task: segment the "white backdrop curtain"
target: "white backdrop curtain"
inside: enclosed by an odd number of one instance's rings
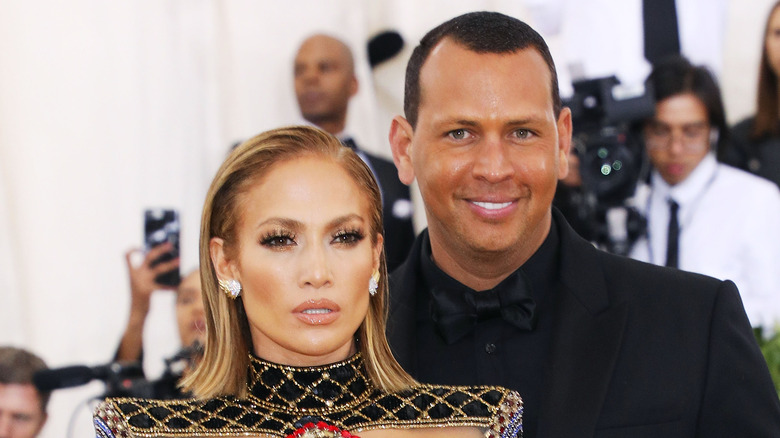
[[[404,66],[413,46],[426,30],[446,19],[469,10],[488,9],[505,12],[547,29],[555,56],[568,57],[562,35],[572,35],[543,21],[566,12],[566,0],[501,1],[403,0],[366,1],[146,0],[111,2],[95,0],[0,0],[0,344],[20,345],[39,354],[53,367],[77,364],[98,365],[110,360],[127,318],[129,295],[123,252],[141,243],[143,210],[147,207],[171,207],[182,211],[182,269],[196,267],[200,206],[211,178],[231,144],[269,128],[300,121],[292,90],[292,59],[299,42],[311,32],[326,31],[350,43],[357,57],[360,93],[352,100],[348,128],[368,150],[390,157],[386,138],[390,117],[401,112]],[[752,8],[740,1],[724,30],[723,85],[733,120],[752,111],[761,28],[771,0],[751,0]],[[43,438],[65,437],[72,417],[74,436],[90,433],[90,412],[81,402],[102,392],[100,383],[55,392]],[[177,351],[172,293],[157,293],[146,328],[146,367],[152,376],[162,371],[162,359]],[[389,28],[400,31],[408,45],[398,57],[372,71],[367,66],[365,48],[369,37]],[[567,60],[557,59],[559,69]]]

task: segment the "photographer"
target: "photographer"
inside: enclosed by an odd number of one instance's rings
[[[151,294],[157,290],[174,290],[176,294],[176,312],[177,326],[182,348],[180,353],[167,361],[167,370],[160,380],[153,382],[139,381],[137,389],[130,388],[108,388],[109,395],[139,395],[160,398],[177,398],[182,395],[177,387],[178,378],[191,365],[190,361],[196,358],[205,338],[205,320],[199,272],[197,268],[185,276],[177,287],[163,285],[154,280],[162,273],[178,268],[180,260],[176,259],[155,265],[151,262],[170,250],[170,244],[164,244],[153,248],[146,254],[142,263],[136,267],[132,262],[133,255],[139,250],[127,251],[126,256],[131,289],[131,309],[126,328],[114,358],[115,362],[142,362],[143,354],[143,333],[146,316],[149,311]],[[171,369],[172,363],[180,359],[187,360],[183,368]],[[144,394],[134,394],[140,390]],[[141,373],[137,378],[144,378]],[[120,394],[115,391],[127,392]]]
[[[632,248],[631,257],[641,260],[734,281],[738,286],[746,312],[753,327],[773,326],[780,316],[780,274],[777,269],[780,253],[780,191],[773,183],[716,161],[715,151],[726,137],[726,119],[717,82],[706,68],[692,65],[685,58],[675,57],[657,65],[647,80],[655,91],[655,115],[645,122],[643,132],[645,147],[653,168],[648,185],[639,189],[636,202],[648,220],[647,233]]]

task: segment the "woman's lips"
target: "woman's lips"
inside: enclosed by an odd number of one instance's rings
[[[338,318],[340,311],[339,305],[327,299],[319,299],[317,300],[308,300],[295,308],[293,312],[298,319],[306,324],[315,325],[323,325],[331,323]]]
[[[200,332],[205,333],[206,328],[206,324],[204,319],[200,319],[199,320],[193,321],[191,325],[192,330],[196,332]]]

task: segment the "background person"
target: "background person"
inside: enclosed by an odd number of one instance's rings
[[[780,186],[780,89],[778,77],[780,73],[780,1],[772,7],[766,22],[759,71],[756,113],[733,126],[731,144],[719,152],[721,161],[773,181]]]
[[[178,386],[178,382],[182,375],[188,372],[199,359],[205,339],[205,313],[202,296],[202,290],[199,270],[195,269],[189,272],[176,287],[160,284],[155,281],[156,276],[179,266],[179,260],[175,259],[152,266],[152,262],[170,249],[169,244],[162,244],[149,250],[140,264],[135,266],[132,259],[137,250],[131,250],[126,253],[126,257],[131,291],[131,308],[127,325],[114,358],[114,361],[143,363],[143,343],[146,317],[150,309],[151,296],[154,291],[172,289],[176,292],[175,311],[177,330],[180,341],[180,351],[167,360],[163,375],[148,386],[130,388],[128,393],[125,388],[115,388],[122,393],[113,393],[110,387],[107,396],[128,395],[147,395],[157,398],[180,398],[185,396]],[[145,373],[140,373],[135,378],[145,379]],[[177,365],[178,361],[183,361],[183,366]],[[134,394],[133,390],[140,392]]]
[[[33,376],[35,372],[48,369],[43,360],[36,355],[23,349],[12,347],[0,347],[0,438],[32,438],[38,435],[46,422],[47,416],[47,405],[51,393],[40,393],[33,383]]]
[[[171,243],[165,243],[152,248],[145,254],[142,262],[137,267],[133,261],[134,256],[142,251],[136,249],[132,249],[126,252],[125,256],[130,284],[131,300],[130,311],[127,324],[121,338],[119,346],[115,355],[115,361],[142,361],[144,327],[150,308],[152,294],[158,290],[175,290],[177,287],[158,283],[154,280],[161,274],[180,267],[178,258],[152,266],[154,261],[171,250]]]
[[[418,183],[426,209],[428,228],[417,238],[407,261],[392,274],[387,335],[398,362],[418,380],[440,384],[497,384],[517,390],[524,397],[524,437],[661,436],[669,437],[774,436],[780,428],[780,403],[733,283],[650,265],[599,251],[575,233],[551,205],[557,181],[566,176],[572,130],[571,113],[560,101],[554,64],[543,38],[523,22],[498,13],[478,12],[455,17],[431,30],[414,50],[407,67],[403,117],[395,117],[390,132],[394,158],[404,184]]]
[[[727,129],[719,88],[714,78],[705,67],[693,66],[683,58],[675,57],[657,65],[647,80],[655,89],[656,113],[644,126],[645,146],[652,166],[649,187],[641,187],[635,203],[647,220],[647,235],[633,246],[630,256],[640,260],[735,281],[747,314],[754,327],[773,327],[780,319],[780,273],[776,268],[780,255],[780,193],[777,186],[766,180],[726,165],[717,163],[714,152]]]
[[[185,379],[185,386],[199,399],[176,401],[130,400],[108,401],[96,409],[96,429],[99,437],[116,437],[120,428],[131,436],[206,436],[350,436],[359,431],[361,438],[407,436],[410,428],[419,436],[516,437],[521,431],[521,401],[516,393],[497,387],[452,388],[416,385],[393,358],[385,337],[386,264],[382,249],[381,195],[371,171],[355,153],[341,145],[336,138],[311,127],[293,127],[263,133],[234,150],[219,170],[207,195],[202,216],[200,250],[208,330],[204,357],[197,369]]]
[[[354,69],[354,61],[352,53],[345,43],[328,35],[316,34],[305,39],[297,51],[294,63],[294,80],[296,97],[302,117],[308,122],[338,137],[343,144],[355,150],[362,159],[369,165],[379,184],[383,199],[383,218],[386,238],[385,249],[390,272],[404,260],[414,239],[414,230],[412,220],[413,210],[408,187],[399,181],[396,168],[392,162],[378,156],[365,152],[345,130],[349,101],[358,92],[358,82]]]

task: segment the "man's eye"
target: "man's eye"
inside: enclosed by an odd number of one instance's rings
[[[468,131],[467,131],[463,129],[457,129],[449,132],[448,135],[452,138],[456,140],[461,140],[467,138],[469,135]]]
[[[665,137],[669,136],[671,132],[670,129],[664,126],[660,125],[650,125],[647,131],[650,135],[657,137]]]
[[[520,139],[526,139],[532,136],[532,132],[526,129],[519,129],[515,131],[514,132],[515,136]]]

